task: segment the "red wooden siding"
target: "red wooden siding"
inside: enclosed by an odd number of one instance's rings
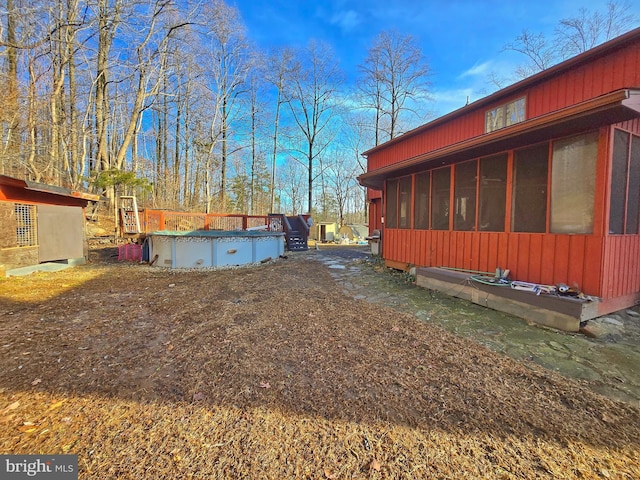
[[[511,232],[511,223],[514,186],[514,150],[528,145],[509,145],[508,158],[504,232],[423,230],[384,228],[382,239],[382,257],[395,266],[447,267],[472,271],[494,272],[498,267],[511,270],[511,279],[551,285],[562,283],[577,287],[587,294],[605,299],[598,307],[602,314],[630,306],[640,301],[640,234],[611,235],[609,225],[612,190],[622,186],[611,184],[614,130],[618,128],[640,136],[640,118],[600,127],[596,164],[592,234],[550,234],[551,196],[551,176],[548,185],[547,233],[525,233]],[[407,175],[409,171],[418,172],[420,156],[484,134],[485,112],[519,98],[526,97],[526,120],[544,116],[589,100],[589,106],[611,96],[601,96],[626,89],[640,89],[640,29],[636,29],[617,43],[613,41],[605,48],[596,49],[474,103],[368,152],[368,172],[411,159],[417,160],[397,169],[399,175]],[[455,163],[476,159],[477,154],[461,152],[455,159],[452,171],[450,205],[455,205]],[[532,142],[549,142],[550,153],[549,162],[552,170],[552,144],[558,138],[537,138],[531,135]],[[375,180],[393,178],[393,169],[384,169]],[[587,133],[582,125],[577,124],[574,133]],[[544,136],[561,136],[570,134],[554,131]],[[476,192],[476,216],[479,202]],[[424,169],[436,167],[425,163]],[[481,153],[487,155],[501,152]]]
[[[484,109],[480,110],[470,111],[464,116],[456,119],[453,129],[451,124],[442,124],[435,127],[426,134],[416,136],[403,142],[399,142],[368,156],[368,172],[396,162],[402,159],[407,159],[422,153],[453,144],[484,133]]]
[[[602,239],[588,235],[568,235],[513,233],[386,229],[383,244],[383,256],[387,260],[413,266],[434,267],[445,267],[487,272],[494,272],[497,268],[510,269],[512,279],[545,284],[565,283],[571,286],[576,285],[588,295],[606,296],[600,287],[601,279]],[[640,291],[640,260],[624,267],[633,270],[624,276],[629,279],[626,285],[617,287],[626,293]],[[615,253],[609,252],[609,262],[620,262]],[[640,258],[640,237],[634,245]],[[616,282],[608,281],[607,288]]]
[[[632,235],[618,235],[606,237],[604,242],[603,265],[603,270],[608,273],[603,277],[603,291],[601,296],[608,298],[613,298],[627,295],[631,293],[640,292],[640,236]]]
[[[435,122],[433,127],[369,154],[368,159],[368,171],[370,171],[483,134],[484,126],[485,112],[516,98],[526,95],[526,103],[527,119],[531,119],[610,92],[618,89],[640,87],[640,48],[637,41],[599,57],[595,57],[587,62],[559,72],[536,83],[526,86],[516,94],[496,98],[492,103],[480,101],[478,106],[474,108],[473,104],[466,108],[449,121],[440,123]]]

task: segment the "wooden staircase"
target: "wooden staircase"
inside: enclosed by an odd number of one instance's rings
[[[308,242],[309,226],[302,215],[288,217],[282,214],[269,214],[269,224],[271,230],[277,229],[284,232],[287,250],[292,251],[304,251],[308,250]]]

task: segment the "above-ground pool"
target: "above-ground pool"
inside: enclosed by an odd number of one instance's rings
[[[205,268],[244,265],[263,261],[272,258],[277,258],[284,253],[284,233],[280,232],[246,231],[212,231],[205,230],[201,231],[178,232],[174,231],[162,231],[154,232],[149,235],[149,258],[152,264],[160,267],[183,268]]]

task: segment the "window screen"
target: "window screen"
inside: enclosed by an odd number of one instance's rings
[[[476,215],[476,193],[477,171],[477,161],[473,161],[457,164],[455,168],[455,207],[454,230],[463,231],[470,231],[475,229]]]
[[[620,234],[624,233],[626,189],[628,172],[629,142],[630,134],[621,130],[616,129],[614,132],[614,140],[612,164],[610,207],[609,233],[616,234]]]
[[[34,205],[16,204],[14,206],[14,212],[16,220],[16,234],[17,246],[21,247],[26,246],[33,246],[37,245],[36,212],[36,208]]]
[[[430,177],[430,172],[426,172],[415,175],[415,200],[414,223],[414,229],[429,229]]]
[[[412,176],[404,177],[399,180],[399,195],[398,228],[410,228],[411,216],[412,182]]]
[[[386,228],[397,228],[398,224],[397,212],[398,200],[398,183],[399,183],[397,179],[387,180],[386,215]]]
[[[432,171],[432,202],[431,207],[432,229],[439,230],[449,230],[449,224],[450,194],[451,171],[450,166]]]
[[[548,144],[541,144],[536,146],[516,151],[514,155],[514,185],[513,190],[511,228],[513,232],[537,232],[541,233],[546,231],[548,172]]]
[[[598,132],[591,133],[554,142],[553,148],[551,188],[551,233],[574,233],[583,234],[592,233],[593,228]]]
[[[479,230],[486,231],[504,231],[505,227],[506,201],[507,167],[507,163],[508,157],[506,153],[495,156],[484,158],[480,160],[479,203]]]
[[[631,144],[629,168],[629,176],[627,198],[627,220],[625,233],[630,234],[635,234],[639,233],[640,197],[640,137],[633,135],[631,139]]]

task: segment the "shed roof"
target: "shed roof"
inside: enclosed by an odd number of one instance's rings
[[[79,200],[84,202],[85,204],[90,201],[98,201],[103,198],[99,195],[93,194],[86,192],[72,190],[62,187],[26,180],[16,178],[4,175],[0,175],[0,200],[26,200],[24,193],[32,192],[40,194],[53,195],[56,199],[65,198],[72,199],[76,202]],[[6,193],[3,193],[3,187],[8,187],[8,190],[15,192],[24,192],[19,198],[7,197]]]

